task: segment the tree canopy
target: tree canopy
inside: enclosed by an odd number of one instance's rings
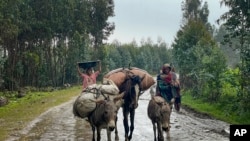
[[[116,44],[104,44],[104,42],[112,32],[115,27],[114,23],[109,23],[108,18],[114,16],[114,4],[113,0],[55,0],[51,1],[45,0],[16,0],[12,1],[6,0],[1,0],[0,6],[0,89],[15,90],[28,86],[40,88],[45,87],[59,87],[67,83],[75,84],[81,82],[77,72],[77,62],[81,62],[100,59],[102,62],[103,73],[119,67],[128,67],[128,65],[134,66],[146,69],[150,72],[158,72],[160,67],[164,61],[169,61],[168,50],[167,44],[163,43],[159,44],[154,44],[147,41],[140,47],[135,43],[129,43],[124,45]]]
[[[217,100],[221,94],[220,89],[221,84],[220,81],[222,74],[226,67],[225,60],[223,55],[218,46],[214,40],[212,35],[209,31],[210,25],[207,20],[207,17],[209,14],[207,3],[206,2],[203,6],[201,0],[187,0],[182,3],[183,11],[183,24],[178,32],[174,42],[172,46],[173,48],[173,59],[180,73],[180,78],[184,88],[192,89],[193,96],[202,96],[206,95],[207,99]]]
[[[240,90],[238,94],[243,103],[244,107],[249,107],[249,102],[247,102],[250,98],[250,68],[250,41],[249,43],[250,35],[250,1],[248,0],[221,0],[221,5],[226,5],[229,9],[229,11],[223,14],[217,22],[224,21],[223,25],[225,28],[226,32],[223,39],[223,43],[229,45],[229,47],[233,45],[234,45],[235,50],[236,48],[239,52],[240,58],[240,65],[239,63],[240,69],[239,73],[240,77],[240,84],[241,88],[238,89]],[[236,44],[232,42],[240,43]]]
[[[103,42],[107,38],[114,28],[114,24],[107,21],[107,19],[115,14],[113,10],[114,5],[113,0],[55,0],[51,1],[45,0],[17,0],[13,1],[5,0],[0,1],[0,45],[1,57],[0,78],[4,81],[2,84],[2,88],[13,90],[23,86],[33,86],[37,87],[52,86],[56,87],[65,83],[69,83],[76,82],[77,78],[75,72],[76,62],[94,59],[103,59],[97,54],[102,54]]]

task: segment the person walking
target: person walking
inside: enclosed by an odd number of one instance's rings
[[[180,90],[181,90],[179,78],[178,79],[176,72],[175,74],[175,70],[174,66],[171,66],[171,72],[173,72],[173,78],[175,85],[174,83],[175,88],[174,86],[176,93],[176,98],[175,96],[174,106],[175,110],[179,112],[180,111],[181,101],[181,95]]]
[[[96,84],[96,80],[98,76],[101,72],[101,62],[102,61],[98,60],[98,70],[96,71],[94,71],[93,67],[90,67],[85,70],[85,73],[81,72],[80,67],[79,69],[79,65],[77,65],[78,69],[78,72],[80,76],[82,79],[82,86],[83,90],[87,87],[92,84]]]
[[[156,93],[158,96],[162,96],[170,105],[174,104],[176,96],[177,96],[177,88],[179,88],[179,83],[178,85],[176,75],[175,73],[171,71],[171,66],[168,64],[164,64],[162,67],[161,72],[157,77],[157,82]]]

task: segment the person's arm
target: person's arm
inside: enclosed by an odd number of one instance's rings
[[[79,67],[78,62],[77,65],[77,69],[80,76],[82,75],[82,73]]]
[[[101,72],[101,62],[102,61],[98,60],[98,70],[100,74]]]

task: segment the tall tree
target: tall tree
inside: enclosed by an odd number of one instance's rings
[[[201,4],[201,1],[199,0],[186,0],[182,2],[183,19],[184,24],[187,20],[188,19],[196,20],[201,17],[199,17],[199,16]]]
[[[101,59],[106,59],[106,51],[102,46],[102,41],[106,39],[114,28],[113,24],[108,22],[108,18],[113,15],[113,0],[52,0],[38,0],[2,0],[0,3],[0,50],[3,51],[3,55],[5,59],[1,59],[0,63],[4,62],[3,69],[0,70],[4,81],[4,88],[12,90],[25,86],[37,86],[41,87],[48,86],[59,86],[66,82],[74,82],[77,78],[76,70],[75,66],[77,61],[86,61],[98,57]],[[100,45],[100,49],[96,47]]]
[[[206,1],[202,6],[202,1],[200,0],[184,0],[186,1],[182,1],[183,20],[183,23],[187,22],[188,19],[196,20],[197,21],[198,19],[202,21],[202,22],[206,24],[208,21],[209,10],[208,9],[208,4]]]
[[[208,21],[209,12],[208,5],[208,4],[205,0],[204,5],[201,0],[186,0],[182,2],[183,19],[183,24],[184,24],[189,21],[187,20],[192,20],[196,21],[199,20],[203,22],[206,26],[206,27],[212,34],[213,30],[213,29],[211,25]]]
[[[91,7],[89,16],[90,18],[90,26],[91,24],[90,30],[91,28],[90,32],[93,37],[94,42],[94,46],[97,47],[101,45],[102,45],[104,39],[105,41],[109,35],[110,35],[114,28],[114,24],[109,22],[108,23],[108,18],[114,16],[114,4],[113,0],[91,0]]]
[[[226,29],[222,24],[222,27],[221,25],[217,31],[216,30],[215,36],[216,37],[214,37],[216,41],[220,44],[220,48],[225,55],[226,56],[227,64],[230,68],[236,68],[238,65],[240,61],[240,57],[238,48],[236,47],[240,45],[239,40],[235,39],[232,39],[232,43],[231,45],[223,43],[224,37],[227,33]]]
[[[250,87],[249,89],[250,83],[250,56],[250,47],[249,49],[250,43],[249,41],[250,37],[250,1],[248,0],[221,0],[221,4],[223,5],[223,4],[229,8],[229,11],[223,14],[218,21],[218,22],[223,21],[225,21],[224,26],[226,27],[227,33],[224,37],[225,41],[231,44],[233,40],[231,39],[238,39],[240,43],[240,46],[236,46],[240,53],[241,67],[240,71],[241,79],[241,88],[240,95],[242,96],[242,100],[245,101],[244,104],[248,105],[248,106],[245,107],[249,107],[249,105],[247,101],[250,99]]]
[[[213,39],[212,36],[207,27],[207,18],[209,11],[206,3],[201,7],[201,1],[197,0],[186,0],[183,4],[183,19],[185,19],[183,25],[179,31],[177,32],[177,36],[173,45],[173,55],[176,66],[179,69],[181,82],[187,88],[192,90],[194,96],[200,96],[205,94],[208,92],[206,97],[210,98],[210,100],[215,100],[221,95],[220,88],[221,86],[220,79],[222,76],[221,74],[225,68],[225,60],[222,54],[219,50],[217,45]],[[220,60],[219,63],[214,63],[215,60]]]

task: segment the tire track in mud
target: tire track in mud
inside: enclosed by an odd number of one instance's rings
[[[77,118],[73,116],[72,109],[72,105],[76,97],[61,105],[54,107],[42,114],[37,118],[32,121],[29,126],[21,131],[20,134],[7,140],[8,141],[16,141],[14,140],[23,141],[90,141],[92,137],[92,131],[90,126],[88,122],[84,119]],[[229,124],[224,122],[213,119],[203,115],[200,115],[190,110],[181,109],[181,112],[176,112],[174,109],[171,115],[171,120],[170,139],[167,141],[213,141],[227,141],[229,140],[228,136]],[[153,141],[153,127],[147,115],[147,106],[150,98],[150,94],[147,90],[140,98],[138,108],[136,109],[135,120],[135,127],[132,140],[136,141],[140,140],[147,141]],[[122,111],[121,108],[118,113],[118,129],[120,141],[124,141],[124,135]],[[107,136],[106,134],[106,130],[102,129],[102,141],[106,141]],[[112,138],[114,141],[114,132],[112,132]]]

